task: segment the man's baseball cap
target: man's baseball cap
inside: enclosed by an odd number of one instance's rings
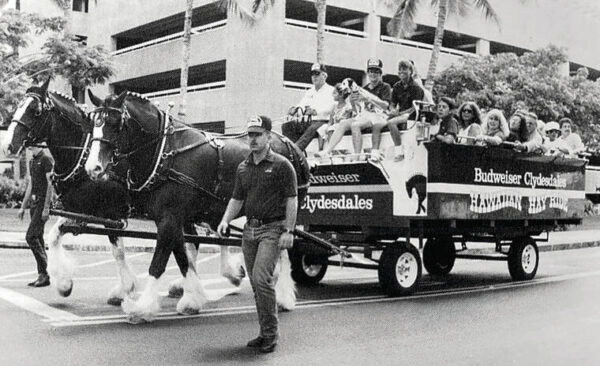
[[[322,72],[326,72],[326,68],[325,65],[318,63],[313,63],[311,67],[311,72],[316,72],[314,71]]]
[[[253,116],[248,120],[247,127],[248,132],[258,132],[271,131],[272,126],[272,122],[271,121],[268,117],[264,116]]]
[[[380,71],[382,71],[383,64],[381,60],[379,59],[372,59],[374,58],[367,60],[367,70],[372,69],[377,69]]]

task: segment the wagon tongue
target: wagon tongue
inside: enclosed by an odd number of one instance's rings
[[[340,264],[343,265],[344,259],[352,259],[358,262],[365,264],[372,264],[374,262],[366,261],[360,257],[356,256],[349,252],[315,235],[299,229],[295,229],[294,233],[298,236],[314,244],[322,247],[330,251],[340,255]]]

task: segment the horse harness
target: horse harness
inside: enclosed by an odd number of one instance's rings
[[[148,191],[158,183],[169,180],[190,188],[219,202],[226,202],[228,198],[220,197],[217,193],[219,192],[223,175],[222,168],[224,164],[222,150],[224,144],[211,134],[203,131],[199,131],[204,135],[205,139],[193,143],[185,146],[165,151],[168,144],[168,137],[173,136],[178,132],[189,130],[197,130],[187,126],[176,128],[173,124],[172,117],[163,111],[161,111],[162,131],[158,137],[139,147],[127,153],[118,153],[114,154],[113,161],[126,159],[153,144],[157,143],[159,144],[153,164],[153,168],[151,172],[141,184],[137,184],[131,177],[131,168],[127,172],[126,182],[129,190],[137,192]],[[177,155],[193,150],[207,144],[216,149],[218,158],[217,165],[217,174],[212,191],[201,186],[191,177],[172,168],[173,160]],[[123,119],[128,118],[128,114],[125,110]],[[113,142],[107,141],[102,141],[110,144],[114,146]],[[91,140],[99,140],[101,139],[95,138]]]

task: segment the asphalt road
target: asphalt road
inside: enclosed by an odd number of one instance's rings
[[[257,334],[257,324],[251,292],[246,281],[236,293],[211,304],[197,316],[183,317],[173,314],[177,300],[164,298],[162,314],[152,324],[128,325],[119,308],[105,305],[106,295],[116,279],[114,266],[108,253],[74,253],[80,266],[71,298],[60,298],[52,288],[30,289],[24,285],[32,278],[33,260],[26,250],[0,250],[0,365],[172,365],[195,364],[227,365],[231,364],[322,365],[439,365],[597,365],[600,361],[600,349],[597,345],[600,334],[600,265],[600,248],[584,249],[541,253],[538,275],[532,282],[512,283],[505,262],[459,261],[448,279],[424,276],[420,290],[411,297],[391,299],[380,295],[375,271],[331,268],[320,286],[299,289],[299,306],[292,312],[281,314],[281,341],[275,354],[262,355],[246,348],[245,343]],[[202,256],[203,279],[209,280],[211,290],[232,288],[216,276],[218,259],[211,253]],[[142,283],[151,254],[139,253],[127,257]],[[178,277],[174,268],[165,274],[164,291],[169,280]]]

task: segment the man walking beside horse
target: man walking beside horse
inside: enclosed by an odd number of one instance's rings
[[[247,347],[256,348],[263,353],[274,352],[278,339],[278,322],[274,272],[282,250],[291,248],[293,244],[293,231],[295,227],[298,203],[297,196],[297,178],[293,167],[287,159],[273,151],[270,147],[271,130],[272,124],[269,118],[262,116],[250,118],[248,125],[248,137],[251,154],[238,166],[233,194],[217,230],[220,236],[228,231],[230,221],[237,217],[242,208],[247,219],[242,238],[242,250],[251,285],[254,292],[260,328],[259,336],[247,343]]]

